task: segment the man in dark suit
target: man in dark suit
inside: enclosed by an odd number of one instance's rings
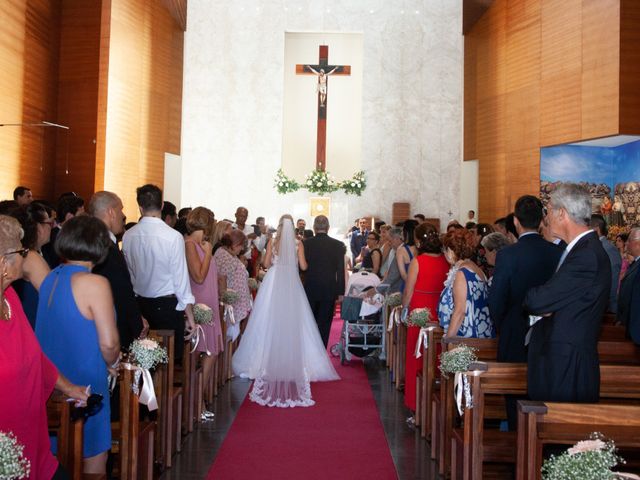
[[[543,216],[543,206],[539,199],[530,195],[525,195],[516,201],[514,215],[514,224],[519,237],[516,243],[498,251],[489,296],[489,306],[491,317],[498,331],[498,342],[497,361],[502,362],[527,362],[527,350],[525,339],[529,326],[529,317],[522,304],[528,289],[544,284],[555,273],[562,251],[559,247],[545,240],[538,232]],[[517,428],[517,410],[515,397],[507,397],[507,412],[510,431]]]
[[[621,281],[618,294],[618,309],[616,313],[616,320],[626,327],[628,327],[630,318],[631,305],[633,289],[639,268],[640,250],[640,228],[633,228],[629,234],[626,249],[628,253],[634,257],[634,261],[630,264]]]
[[[343,294],[345,289],[344,260],[346,249],[343,243],[328,236],[329,222],[326,216],[320,215],[315,218],[313,227],[316,235],[303,241],[304,251],[308,266],[304,276],[304,283],[305,291],[318,326],[325,348],[328,343],[336,299]]]
[[[125,219],[122,202],[118,196],[111,192],[101,191],[93,195],[88,206],[88,213],[104,222],[108,228],[112,242],[107,257],[104,262],[94,268],[93,273],[104,276],[109,282],[112,290],[116,313],[117,327],[120,337],[120,343],[123,351],[127,351],[133,340],[147,333],[149,326],[145,319],[141,316],[132,285],[128,268],[125,259],[116,242],[116,236],[123,233]]]
[[[518,199],[515,205],[514,224],[519,236],[518,242],[501,250],[497,254],[496,263],[489,296],[489,306],[492,319],[499,333],[497,359],[502,362],[527,362],[527,350],[525,344],[525,337],[529,327],[529,317],[522,305],[525,295],[530,288],[544,284],[555,272],[562,250],[552,243],[546,241],[538,232],[543,215],[542,203],[535,196],[527,195]]]
[[[576,184],[562,184],[552,193],[547,216],[549,227],[553,235],[562,239],[568,244],[560,260],[558,269],[549,281],[528,291],[523,304],[534,317],[528,354],[528,393],[533,401],[598,402],[600,379],[597,346],[602,317],[607,307],[611,281],[611,269],[609,259],[596,234],[589,226],[591,214],[591,197],[587,189]]]

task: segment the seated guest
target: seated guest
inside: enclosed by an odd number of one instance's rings
[[[36,334],[44,352],[62,373],[74,383],[91,385],[91,391],[103,397],[102,407],[95,415],[88,417],[84,425],[83,442],[84,472],[101,474],[106,472],[107,454],[111,446],[111,434],[108,377],[108,367],[115,366],[120,354],[120,347],[110,286],[105,278],[91,273],[92,268],[106,258],[111,241],[107,229],[103,222],[90,216],[78,216],[65,222],[56,242],[56,252],[65,261],[47,276],[41,286],[36,327]]]
[[[241,322],[247,318],[251,310],[252,297],[248,285],[248,272],[239,256],[244,254],[246,239],[245,233],[238,229],[234,229],[229,234],[225,234],[220,240],[221,248],[217,249],[213,257],[215,262],[218,274],[219,290],[220,296],[228,289],[232,289],[237,293],[239,297],[237,301],[233,306],[235,318],[237,322]]]
[[[616,247],[607,238],[608,232],[608,228],[603,216],[599,214],[592,214],[591,219],[590,226],[597,234],[610,261],[612,280],[607,311],[614,313],[617,311],[617,299],[618,285],[622,262],[622,258]]]
[[[42,282],[50,270],[48,265],[41,254],[42,247],[49,242],[52,226],[52,221],[49,217],[45,208],[38,203],[33,202],[16,210],[11,215],[20,222],[24,233],[22,243],[23,247],[28,248],[29,252],[23,264],[23,279],[15,280],[14,287],[22,302],[23,308],[32,327],[35,328],[38,303],[38,291]]]
[[[472,234],[466,229],[457,229],[446,234],[443,242],[445,250],[445,256],[451,266],[438,304],[438,317],[447,337],[459,337],[491,338],[495,336],[495,330],[489,314],[487,303],[488,289],[486,277],[480,268],[470,259],[474,251]]]
[[[425,222],[417,226],[414,232],[418,254],[411,262],[403,297],[403,305],[411,311],[417,308],[426,308],[431,312],[432,321],[437,321],[437,311],[438,301],[450,266],[442,253],[442,245],[439,234],[434,226]],[[409,326],[407,330],[406,348],[405,395],[405,405],[412,411],[416,411],[416,377],[422,368],[422,359],[415,358],[415,350],[420,328],[415,326]]]
[[[142,217],[138,223],[124,234],[122,248],[131,277],[133,288],[136,294],[141,313],[148,322],[152,329],[169,329],[174,331],[175,358],[177,363],[181,363],[184,347],[185,330],[188,338],[192,337],[195,327],[192,309],[194,298],[191,291],[185,255],[184,237],[161,219],[162,203],[162,189],[149,183],[136,189],[136,198]]]
[[[3,392],[0,396],[0,432],[13,432],[18,442],[24,445],[24,456],[31,462],[30,478],[47,480],[68,478],[50,451],[46,403],[54,388],[76,401],[85,401],[89,397],[85,392],[86,387],[71,384],[63,375],[59,374],[55,367],[43,353],[23,311],[20,301],[11,286],[12,282],[22,277],[22,267],[26,250],[21,246],[20,239],[23,233],[19,223],[13,218],[2,215],[0,221],[0,383]]]
[[[57,225],[52,229],[49,242],[42,247],[42,254],[51,269],[55,268],[61,261],[55,250],[55,242],[60,230],[66,221],[84,213],[84,200],[73,192],[69,192],[61,195],[56,208],[56,217]]]
[[[93,269],[93,273],[103,276],[108,280],[112,291],[116,312],[117,327],[122,351],[128,351],[132,342],[137,338],[146,336],[149,329],[148,323],[141,315],[132,285],[129,271],[124,256],[118,247],[116,237],[123,233],[125,217],[123,211],[123,205],[121,200],[115,193],[104,191],[94,193],[88,205],[88,213],[102,221],[107,228],[111,240],[107,256],[103,262],[99,264]]]
[[[196,351],[202,354],[204,385],[209,384],[218,355],[223,349],[224,343],[221,330],[218,288],[218,275],[216,264],[212,259],[212,247],[210,242],[215,228],[215,219],[212,211],[203,207],[197,207],[188,214],[186,225],[189,233],[185,238],[185,249],[191,287],[196,302],[207,305],[212,311],[212,321],[210,325],[202,325],[198,328]],[[206,410],[202,414],[202,420],[213,419],[213,412]]]
[[[362,269],[379,276],[381,264],[382,254],[379,246],[378,248],[380,236],[374,231],[370,231],[367,237],[367,247],[362,250],[360,259],[362,263]]]

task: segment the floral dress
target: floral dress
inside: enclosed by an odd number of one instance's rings
[[[213,259],[216,265],[218,275],[226,277],[227,284],[227,288],[235,291],[238,295],[238,300],[233,305],[235,320],[243,320],[248,316],[251,310],[252,299],[248,284],[248,272],[240,259],[232,255],[224,248],[218,248],[215,253]]]
[[[438,308],[438,316],[440,324],[447,333],[454,309],[453,286],[457,272],[461,271],[464,275],[467,286],[467,293],[465,313],[462,323],[456,335],[460,337],[475,338],[495,338],[495,329],[490,317],[488,305],[488,289],[487,282],[474,272],[467,268],[452,266],[445,282],[445,287],[440,296]]]

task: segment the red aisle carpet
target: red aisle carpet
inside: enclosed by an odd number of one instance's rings
[[[341,366],[338,358],[332,358],[341,381],[312,383],[312,394],[316,404],[312,407],[287,409],[263,407],[245,399],[207,477],[213,479],[397,479],[396,472],[376,406],[362,363],[355,356],[349,366]],[[329,345],[333,345],[339,339],[342,322],[334,319]]]

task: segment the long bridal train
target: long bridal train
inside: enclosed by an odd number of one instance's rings
[[[253,309],[238,349],[233,357],[233,370],[236,375],[255,380],[250,396],[251,400],[264,406],[290,407],[314,405],[309,382],[338,380],[339,376],[333,367],[325,349],[298,273],[295,235],[291,218],[282,218],[279,229],[279,252],[273,254],[273,265],[269,268],[256,297]]]

